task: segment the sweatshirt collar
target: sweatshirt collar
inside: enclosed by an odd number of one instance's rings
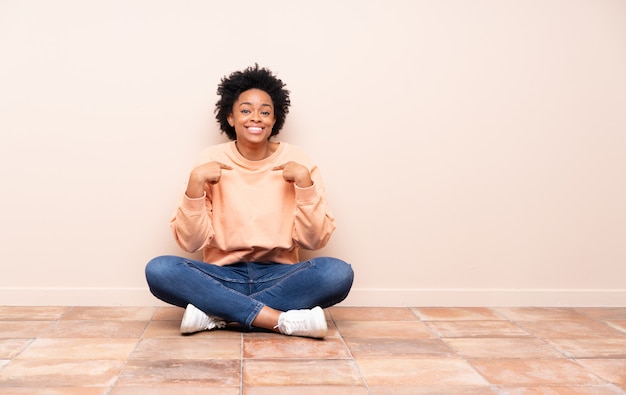
[[[274,151],[271,155],[264,159],[255,161],[247,159],[241,155],[236,146],[235,141],[231,141],[229,144],[232,152],[234,156],[234,161],[239,164],[246,168],[251,169],[259,169],[264,167],[269,164],[273,164],[282,152],[284,149],[286,144],[283,142],[278,142],[279,144],[275,152]]]

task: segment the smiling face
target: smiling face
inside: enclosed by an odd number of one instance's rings
[[[238,144],[256,144],[267,143],[276,120],[274,110],[273,102],[269,94],[259,89],[250,89],[241,93],[233,105],[232,111],[228,116],[228,121],[230,125],[234,127],[237,137]]]

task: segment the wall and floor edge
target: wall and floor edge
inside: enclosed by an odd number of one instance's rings
[[[346,300],[342,301],[341,306],[381,307],[413,307],[426,306],[449,307],[519,307],[523,306],[542,307],[626,307],[626,289],[478,289],[398,289],[376,288],[354,288]],[[65,287],[0,287],[0,305],[7,306],[153,306],[166,305],[152,296],[147,288],[140,287],[134,288],[95,287],[91,288]]]

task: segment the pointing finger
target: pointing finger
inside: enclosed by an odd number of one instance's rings
[[[232,170],[232,167],[228,165],[224,164],[220,162],[216,162],[220,167],[221,169]]]

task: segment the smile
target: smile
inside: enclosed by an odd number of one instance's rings
[[[248,132],[255,134],[258,134],[263,132],[264,128],[260,127],[247,127]]]

